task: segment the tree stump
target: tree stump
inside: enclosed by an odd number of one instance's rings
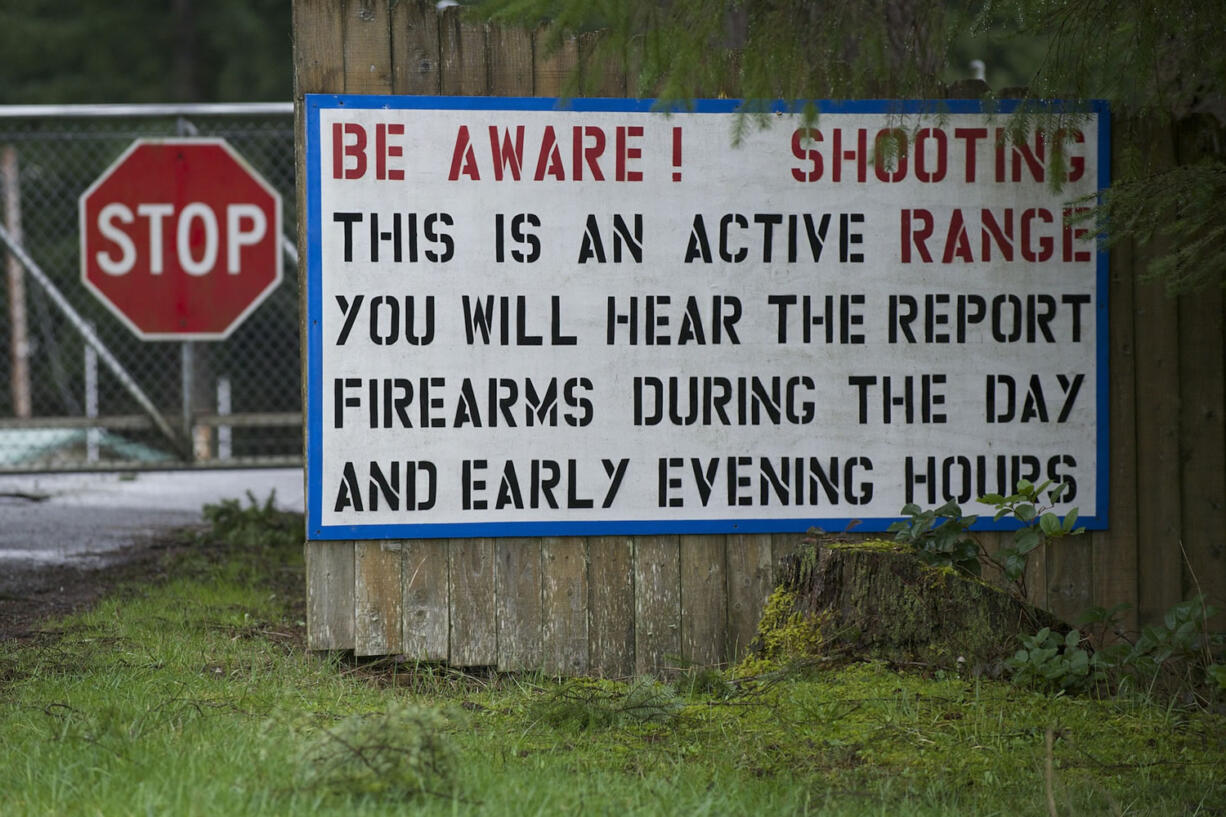
[[[1003,672],[1003,660],[1017,650],[1020,637],[1046,627],[1065,633],[1070,627],[1045,610],[1034,607],[1003,589],[953,569],[927,566],[912,554],[887,541],[814,543],[784,561],[783,579],[765,612],[758,638],[759,652],[776,659],[772,652],[849,653],[855,657],[883,659],[895,664],[957,669],[997,678]]]

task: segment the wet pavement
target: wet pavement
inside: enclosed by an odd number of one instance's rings
[[[298,469],[253,469],[242,470],[14,475],[0,475],[0,573],[43,565],[101,566],[109,555],[132,545],[142,545],[178,527],[201,523],[203,505],[236,498],[246,504],[248,490],[262,504],[274,489],[278,509],[303,510],[302,470]]]

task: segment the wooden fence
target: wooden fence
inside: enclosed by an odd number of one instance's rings
[[[352,650],[359,655],[404,654],[410,658],[508,670],[541,669],[550,673],[619,676],[660,671],[675,663],[714,664],[735,659],[749,643],[781,557],[798,545],[797,534],[307,542],[308,635],[313,650]],[[1070,618],[1093,605],[1133,604],[1128,626],[1157,619],[1169,605],[1202,591],[1226,609],[1226,446],[1222,291],[1215,288],[1172,300],[1158,284],[1138,282],[1139,252],[1125,246],[1112,253],[1110,283],[1110,529],[1061,542],[1032,563],[1028,582],[1034,601]],[[304,240],[302,94],[311,93],[557,96],[578,65],[581,44],[571,42],[549,54],[530,32],[461,23],[455,9],[443,12],[416,0],[294,0],[294,59],[298,124],[299,244]],[[626,96],[626,76],[612,71],[589,84],[601,96]],[[1153,152],[1171,162],[1180,146],[1174,137],[1154,138]]]

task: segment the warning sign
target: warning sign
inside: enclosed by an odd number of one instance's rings
[[[1087,113],[1061,136],[1068,178],[1058,190],[1048,176],[1052,140],[1039,131],[1011,140],[1004,114],[983,114],[975,103],[826,103],[816,124],[780,112],[766,129],[750,128],[736,141],[735,101],[702,101],[693,112],[661,114],[639,101],[515,99],[308,95],[307,99],[309,534],[314,539],[785,531],[811,528],[883,530],[909,501],[925,507],[1010,491],[1019,479],[1065,483],[1062,509],[1076,505],[1087,528],[1106,525],[1105,259],[1078,215],[1107,180],[1106,108]]]

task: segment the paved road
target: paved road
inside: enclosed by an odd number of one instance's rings
[[[202,505],[236,497],[246,503],[247,490],[262,502],[275,490],[277,508],[302,511],[303,507],[302,471],[298,469],[247,470],[151,472],[121,474],[0,475],[0,571],[43,564],[71,564],[85,566],[105,563],[107,554],[177,527],[202,522]]]

